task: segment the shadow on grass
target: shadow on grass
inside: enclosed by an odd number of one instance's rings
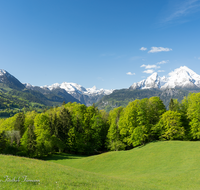
[[[49,161],[52,160],[59,160],[74,159],[80,159],[88,156],[78,155],[76,155],[64,153],[55,153],[42,159],[43,160]]]
[[[155,141],[149,142],[145,144],[141,145],[140,145],[134,148],[142,148],[150,144],[159,142],[161,141],[156,140]]]

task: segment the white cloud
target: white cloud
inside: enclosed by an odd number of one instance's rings
[[[155,71],[152,69],[147,70],[143,71],[143,73],[149,73],[147,74],[152,73]]]
[[[156,63],[159,64],[164,64],[169,62],[169,60],[163,60],[163,61]]]
[[[135,73],[128,72],[125,74],[130,75],[135,75]]]
[[[163,70],[158,70],[158,72],[166,72]]]
[[[146,65],[144,64],[139,67],[145,67],[145,69],[150,69],[154,68],[155,69],[160,68],[160,66],[154,65]]]
[[[197,58],[200,60],[200,57]]]
[[[154,53],[161,52],[166,51],[164,52],[172,51],[172,49],[171,48],[157,47],[151,47],[151,50],[147,52],[150,53]]]
[[[143,51],[147,50],[147,48],[143,47],[141,47],[140,50]]]
[[[156,68],[154,69],[159,68],[160,68],[160,66],[152,65],[146,65],[146,67],[144,68],[149,69]]]

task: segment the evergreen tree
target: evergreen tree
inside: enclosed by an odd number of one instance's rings
[[[6,150],[7,144],[7,140],[5,131],[4,130],[1,134],[0,132],[0,152],[1,154],[4,153],[5,148]]]
[[[59,112],[59,117],[57,125],[55,127],[55,133],[57,138],[62,142],[63,142],[65,150],[67,150],[68,146],[68,142],[69,134],[68,136],[69,131],[72,126],[71,116],[69,110],[64,107],[61,107],[60,114]]]
[[[15,115],[15,117],[14,130],[21,132],[20,133],[20,137],[22,137],[25,131],[24,125],[25,119],[25,114],[22,112],[21,112]]]
[[[174,105],[175,107],[173,99],[171,97],[169,105],[169,110],[174,111]]]

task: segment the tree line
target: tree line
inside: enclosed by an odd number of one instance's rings
[[[175,99],[171,99],[169,106],[169,110],[166,110],[165,106],[159,97],[146,98],[139,100],[137,99],[129,103],[125,108],[121,107],[116,108],[107,113],[103,110],[99,110],[95,105],[87,107],[85,105],[76,103],[65,103],[60,107],[55,107],[40,113],[33,111],[16,113],[13,117],[0,120],[0,153],[11,154],[33,157],[41,157],[56,152],[65,152],[77,154],[83,154],[90,155],[110,150],[127,150],[153,141],[164,140],[200,140],[200,93],[191,93],[180,102]]]

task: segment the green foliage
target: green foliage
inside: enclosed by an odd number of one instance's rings
[[[29,157],[33,157],[35,156],[36,148],[36,136],[34,130],[34,125],[29,125],[26,130],[22,138],[21,139],[22,150],[25,151],[25,155],[26,153]]]
[[[188,96],[188,109],[187,114],[190,121],[191,129],[191,135],[193,139],[200,139],[200,93],[193,93]]]
[[[175,111],[170,111],[165,112],[162,116],[158,124],[156,125],[155,130],[158,136],[159,136],[158,138],[162,140],[179,140],[183,139],[185,134],[185,130],[183,126],[182,128],[181,115],[181,114]]]
[[[7,139],[5,131],[4,131],[0,133],[0,153],[3,153],[5,148],[6,146],[7,148]]]
[[[162,101],[159,97],[152,97],[148,99],[136,100],[130,103],[129,104],[124,110],[119,123],[120,133],[123,137],[123,141],[129,146],[131,145],[136,146],[142,144],[144,144],[153,140],[154,140],[153,134],[152,133],[152,129],[155,124],[159,121],[160,117],[166,110],[164,105]]]
[[[120,133],[122,137],[124,142],[129,146],[132,144],[132,140],[131,136],[134,130],[138,125],[138,119],[137,121],[138,115],[138,106],[140,101],[139,100],[135,100],[135,101],[129,103],[127,107],[123,110],[122,116],[120,117],[119,124]]]
[[[109,117],[108,121],[110,125],[110,129],[109,127],[107,138],[108,138],[107,143],[107,145],[109,149],[117,151],[118,150],[122,148],[120,147],[124,147],[120,133],[119,124],[119,120],[123,110],[123,108],[121,107],[117,108],[116,108],[110,111],[109,116]]]
[[[34,120],[35,132],[37,139],[36,137],[37,149],[37,155],[39,156],[43,156],[47,154],[52,151],[52,141],[50,131],[50,121],[48,116],[47,113],[41,113],[36,116]]]
[[[162,100],[156,96],[139,100],[139,98],[129,103],[126,108],[121,107],[115,108],[108,113],[103,110],[99,110],[95,105],[87,107],[84,105],[76,103],[70,103],[64,104],[60,107],[56,107],[44,110],[42,114],[35,111],[27,112],[20,112],[9,118],[5,119],[0,119],[0,140],[1,146],[0,151],[10,153],[32,157],[42,157],[55,152],[63,152],[90,155],[100,153],[104,151],[111,150],[115,151],[122,150],[127,150],[140,145],[144,145],[150,142],[158,140],[198,140],[200,137],[200,127],[199,123],[200,113],[200,93],[195,94],[191,94],[180,103],[175,99],[171,99],[169,112],[166,109]]]

